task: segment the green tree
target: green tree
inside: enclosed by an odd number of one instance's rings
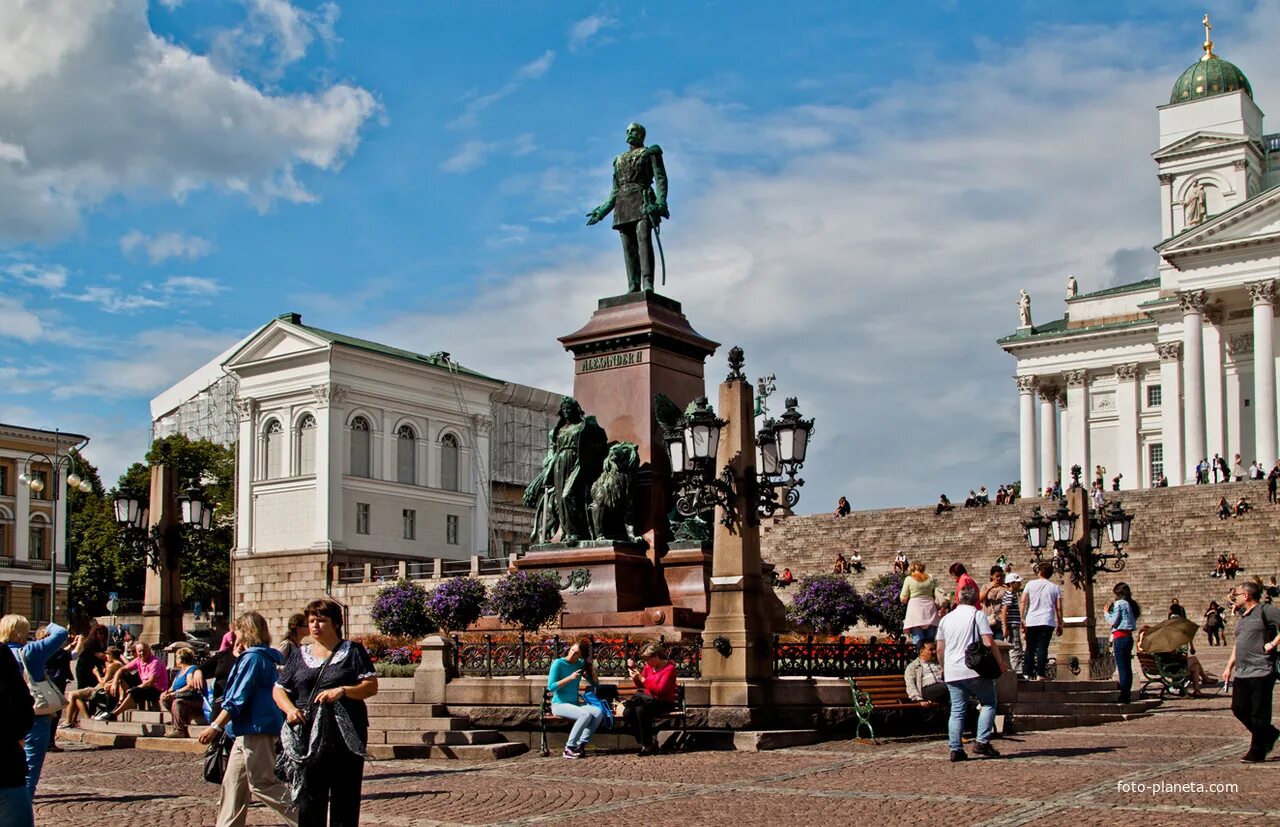
[[[68,526],[67,540],[70,565],[70,601],[77,616],[104,613],[109,592],[115,591],[127,598],[139,598],[142,593],[142,566],[129,560],[123,551],[111,501],[103,487],[97,468],[74,451],[74,471],[93,486],[90,492],[82,492],[75,488],[69,489],[67,494]]]
[[[190,485],[197,487],[204,502],[214,510],[211,529],[206,532],[183,529],[184,541],[180,557],[182,598],[186,601],[216,599],[224,606],[229,592],[230,552],[234,538],[234,516],[235,500],[234,479],[235,465],[233,449],[205,439],[194,441],[178,433],[154,441],[146,456],[148,464],[166,464],[173,470],[179,495]],[[143,470],[149,487],[149,468],[136,463],[120,481],[132,487],[140,480],[135,468]]]

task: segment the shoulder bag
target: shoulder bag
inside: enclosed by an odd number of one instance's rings
[[[48,673],[43,679],[37,680],[33,679],[25,659],[25,654],[20,647],[16,652],[22,666],[23,676],[34,700],[34,715],[39,716],[50,716],[57,715],[66,705],[65,697],[48,678]]]
[[[974,641],[966,648],[964,661],[966,666],[976,672],[980,678],[994,679],[1000,676],[1002,670],[991,649],[983,643],[977,622],[978,613],[975,609],[973,626],[975,637]]]

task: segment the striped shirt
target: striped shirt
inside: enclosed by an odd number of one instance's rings
[[[1013,590],[1006,589],[1002,601],[1003,605],[1007,610],[1007,620],[1008,624],[1021,624],[1021,620],[1019,606],[1016,594]]]

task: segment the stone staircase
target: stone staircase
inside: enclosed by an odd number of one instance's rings
[[[1265,482],[1242,482],[1106,493],[1108,501],[1118,496],[1126,510],[1135,514],[1125,571],[1097,576],[1097,616],[1102,630],[1101,612],[1115,581],[1129,581],[1147,619],[1164,619],[1170,600],[1176,596],[1196,620],[1212,599],[1224,605],[1230,582],[1209,577],[1219,553],[1235,551],[1244,567],[1239,579],[1258,573],[1266,580],[1280,571],[1280,507],[1267,505]],[[953,561],[962,561],[981,584],[995,559],[1005,554],[1027,578],[1030,555],[1020,524],[1034,505],[1049,506],[1044,500],[1022,500],[1014,505],[955,510],[938,516],[932,507],[857,511],[848,516],[816,515],[771,519],[763,525],[762,556],[780,570],[788,566],[796,578],[829,571],[837,553],[858,549],[868,570],[853,578],[861,589],[877,575],[890,570],[894,554],[901,549],[911,559],[923,559],[940,582],[951,586],[946,570]],[[1238,519],[1219,520],[1215,511],[1220,496],[1232,503],[1243,494],[1255,508]],[[785,602],[795,586],[777,592]]]
[[[526,744],[509,742],[498,730],[473,729],[468,718],[448,715],[442,704],[414,704],[413,678],[381,678],[379,694],[367,702],[369,721],[368,753],[375,759],[445,759],[465,761],[497,760],[522,754],[528,750]],[[131,710],[118,721],[106,722],[82,720],[78,729],[59,730],[60,741],[115,748],[130,748],[156,751],[201,753],[206,749],[196,739],[205,728],[195,725],[190,727],[190,739],[163,738],[171,718],[167,712]]]
[[[1018,681],[1018,700],[1013,704],[1010,714],[1010,726],[1014,732],[1055,729],[1079,726],[1089,726],[1131,720],[1149,716],[1152,710],[1160,705],[1160,699],[1143,699],[1136,696],[1130,704],[1116,704],[1117,687],[1112,681],[1051,681]]]

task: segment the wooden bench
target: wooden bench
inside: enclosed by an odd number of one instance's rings
[[[543,758],[549,755],[547,732],[548,725],[557,725],[561,724],[572,725],[573,721],[554,715],[551,711],[552,693],[549,689],[544,691],[539,717],[540,725],[540,751]],[[677,684],[677,698],[675,708],[668,712],[655,715],[655,726],[661,722],[669,722],[678,726],[682,734],[687,734],[687,714],[684,685]],[[616,697],[624,702],[640,691],[632,683],[616,685]],[[625,727],[624,719],[620,716],[615,716],[614,725],[610,732],[616,732]],[[687,738],[682,737],[681,742],[687,742]]]
[[[1137,658],[1143,682],[1137,693],[1142,696],[1153,686],[1159,686],[1161,699],[1169,693],[1184,697],[1188,692],[1191,681],[1189,672],[1185,666],[1161,662],[1154,654],[1138,651]]]
[[[915,701],[908,698],[904,678],[901,674],[883,675],[848,678],[852,696],[853,706],[858,722],[855,735],[860,736],[864,726],[871,740],[876,740],[870,718],[875,714],[906,712],[934,712],[944,707],[924,701]]]

